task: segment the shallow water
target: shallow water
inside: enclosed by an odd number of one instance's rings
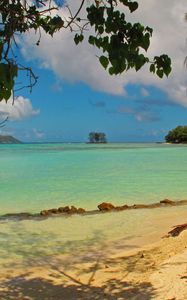
[[[87,209],[92,209],[96,208],[97,204],[104,201],[108,201],[118,204],[146,203],[157,202],[163,198],[182,199],[186,198],[187,192],[187,146],[162,145],[158,144],[112,144],[100,145],[78,144],[24,144],[22,145],[0,145],[0,195],[1,213],[26,211],[35,212],[42,209],[61,206],[71,204],[77,206],[81,206]]]
[[[0,145],[0,214],[25,211],[34,212],[44,209],[66,205],[73,205],[83,207],[87,209],[95,209],[100,202],[109,201],[115,204],[151,203],[158,202],[164,198],[176,199],[187,199],[187,147],[175,145],[145,144],[109,144],[105,145],[73,144],[31,144],[29,145]],[[133,210],[113,213],[84,216],[56,217],[40,221],[35,220],[15,221],[5,220],[0,222],[0,262],[2,269],[11,267],[13,262],[15,268],[23,267],[45,263],[48,257],[62,255],[71,255],[75,258],[94,256],[101,255],[113,255],[119,252],[137,249],[142,245],[155,241],[168,232],[172,225],[186,221],[187,206],[179,207]]]
[[[101,214],[88,216],[55,217],[40,221],[35,220],[15,221],[0,221],[0,278],[7,270],[11,271],[22,270],[33,267],[48,267],[57,260],[59,265],[63,268],[71,269],[76,264],[85,263],[92,263],[99,259],[103,261],[113,256],[124,254],[141,249],[142,246],[158,241],[175,225],[186,222],[187,210],[187,206],[182,207],[172,207],[153,209],[145,209]]]

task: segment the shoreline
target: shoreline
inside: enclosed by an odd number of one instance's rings
[[[17,213],[8,213],[1,215],[0,216],[0,221],[3,220],[13,220],[17,221],[26,220],[43,220],[50,217],[70,216],[75,215],[87,216],[92,215],[96,215],[100,213],[108,213],[126,211],[132,210],[147,209],[165,208],[172,207],[184,206],[187,205],[187,200],[180,200],[176,201],[168,199],[164,199],[159,202],[148,204],[137,204],[129,205],[125,204],[120,206],[116,206],[109,202],[104,202],[100,203],[97,207],[97,209],[91,210],[87,210],[84,208],[78,208],[72,205],[63,207],[48,209],[43,210],[38,213],[21,212]]]

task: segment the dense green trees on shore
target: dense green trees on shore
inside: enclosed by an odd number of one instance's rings
[[[177,127],[173,129],[167,134],[165,138],[166,142],[173,143],[187,143],[187,126],[177,126]]]

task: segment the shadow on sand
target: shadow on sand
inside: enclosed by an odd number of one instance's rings
[[[17,277],[12,278],[1,284],[0,299],[3,300],[71,300],[106,300],[129,299],[146,300],[153,299],[156,293],[150,283],[146,282],[138,284],[133,284],[129,282],[121,281],[114,278],[106,281],[104,285],[100,286],[95,286],[91,284],[84,284],[65,273],[61,271],[62,280],[61,284],[54,284],[52,279],[48,280],[40,278],[27,279],[27,274]],[[67,285],[63,280],[64,276],[69,279],[69,283]]]
[[[9,234],[1,233],[0,237],[3,242],[0,246],[0,251],[2,262],[1,266],[0,295],[0,300],[100,300],[119,300],[126,299],[143,300],[154,299],[156,292],[150,282],[143,282],[139,283],[138,280],[132,282],[126,275],[135,271],[142,272],[142,262],[140,256],[133,255],[126,259],[125,257],[112,259],[110,258],[113,253],[104,234],[96,231],[89,239],[78,241],[69,241],[63,242],[58,235],[53,234],[53,238],[48,231],[42,234],[34,232],[32,235],[21,222],[15,227],[13,223]],[[131,237],[127,237],[122,241],[115,241],[115,249],[119,250],[130,249],[134,246],[130,242]],[[14,260],[14,255],[20,259]],[[52,238],[52,244],[48,243]],[[11,260],[6,262],[7,257]],[[9,272],[3,274],[4,270]],[[102,274],[106,275],[102,279]],[[69,257],[68,253],[72,254]],[[100,275],[99,281],[97,280]],[[52,245],[55,245],[53,249]],[[149,266],[144,267],[149,268]]]

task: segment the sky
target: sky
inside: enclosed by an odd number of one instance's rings
[[[12,106],[12,101],[0,103],[0,115],[2,119],[6,116],[10,117],[5,127],[0,128],[0,134],[12,135],[24,142],[87,142],[89,132],[94,131],[105,132],[109,142],[151,142],[162,141],[169,130],[179,125],[187,125],[187,69],[183,63],[187,54],[187,24],[184,17],[187,7],[186,0],[145,0],[139,1],[139,8],[134,14],[126,14],[130,21],[140,22],[153,28],[153,35],[148,53],[149,57],[166,53],[171,57],[173,70],[169,78],[160,79],[149,72],[147,66],[138,72],[130,71],[119,76],[110,76],[100,65],[97,57],[99,53],[97,49],[87,43],[86,37],[90,34],[86,32],[85,40],[81,45],[75,46],[73,39],[73,34],[67,30],[61,30],[51,38],[43,33],[40,44],[36,46],[38,36],[33,31],[24,36],[19,42],[19,51],[18,56],[23,65],[30,66],[38,77],[38,81],[31,92],[26,88],[16,93],[16,98]],[[81,1],[68,0],[68,4],[74,12]],[[68,10],[63,6],[58,13],[68,17]],[[25,85],[26,75],[21,75],[19,81]]]

